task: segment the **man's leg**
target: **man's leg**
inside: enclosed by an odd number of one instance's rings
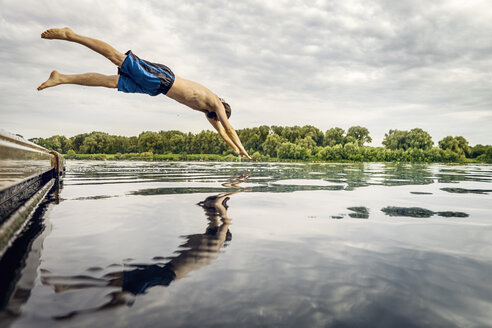
[[[106,57],[117,66],[120,67],[124,60],[126,56],[122,53],[118,51],[111,46],[105,42],[95,39],[79,35],[75,33],[69,28],[65,28],[60,29],[52,28],[54,29],[49,29],[41,34],[41,37],[47,39],[57,39],[69,41],[74,42],[81,44]]]
[[[110,88],[117,88],[119,76],[117,75],[108,76],[97,73],[87,73],[83,74],[67,75],[61,74],[57,71],[53,71],[50,76],[49,79],[38,87],[38,91],[61,84],[74,84],[86,86],[98,86]]]

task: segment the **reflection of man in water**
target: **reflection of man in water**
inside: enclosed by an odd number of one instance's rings
[[[160,264],[146,265],[130,265],[136,269],[129,271],[119,272],[109,276],[113,278],[110,284],[121,284],[122,290],[127,291],[135,295],[143,293],[150,287],[159,285],[164,286],[168,286],[173,280],[177,280],[183,278],[190,272],[210,264],[222,247],[226,246],[226,242],[231,240],[231,234],[229,230],[231,219],[227,216],[227,212],[229,196],[238,192],[229,192],[207,197],[204,201],[197,204],[205,210],[208,220],[208,224],[205,233],[189,235],[185,236],[186,242],[179,246],[178,255],[174,257],[164,265]]]
[[[129,293],[135,295],[145,293],[148,288],[155,286],[168,286],[173,281],[183,278],[190,272],[210,264],[222,247],[226,246],[226,242],[230,241],[232,237],[229,228],[231,221],[227,214],[228,207],[227,203],[231,195],[241,192],[237,191],[221,193],[217,195],[210,196],[197,204],[203,208],[208,220],[207,227],[204,234],[196,234],[184,236],[186,240],[183,244],[179,246],[178,255],[172,257],[166,264],[130,265],[133,270],[110,273],[101,278],[95,278],[87,276],[64,277],[50,276],[42,277],[42,283],[54,286],[55,292],[61,292],[69,290],[99,287],[120,287],[121,291],[111,293],[112,299],[107,303],[94,310],[100,310],[128,303],[127,298]],[[240,185],[249,175],[242,175],[237,178],[222,185],[230,188],[240,188]],[[80,284],[69,284],[57,283],[56,280],[68,280],[85,281]],[[73,312],[67,316],[72,316],[78,312]]]

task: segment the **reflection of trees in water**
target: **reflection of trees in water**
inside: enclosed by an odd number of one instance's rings
[[[433,174],[429,169],[428,165],[416,164],[413,165],[409,164],[402,164],[398,165],[389,165],[385,166],[384,174],[385,178],[382,184],[388,186],[415,185],[424,185],[433,183]]]
[[[207,225],[204,233],[194,234],[182,236],[184,243],[178,246],[177,255],[167,258],[168,262],[152,264],[134,264],[126,265],[130,270],[117,271],[109,273],[100,278],[82,275],[74,276],[55,276],[43,271],[42,283],[53,287],[56,293],[73,290],[100,287],[104,288],[113,287],[120,289],[110,293],[111,300],[99,307],[92,309],[71,312],[57,319],[68,318],[82,312],[89,312],[102,310],[121,305],[132,303],[132,296],[145,293],[149,288],[156,286],[169,286],[172,282],[185,277],[191,272],[199,269],[212,263],[220,251],[233,238],[229,229],[231,221],[227,213],[229,207],[227,203],[231,196],[242,191],[240,184],[246,180],[249,175],[241,175],[223,184],[224,187],[236,189],[232,191],[210,196],[197,204],[204,209],[207,220]],[[153,259],[166,259],[160,256]]]
[[[488,189],[473,189],[455,188],[441,188],[442,191],[445,191],[451,193],[465,194],[469,193],[478,194],[487,194],[492,192],[492,190]]]
[[[349,213],[349,216],[352,218],[356,218],[365,219],[369,218],[369,210],[365,207],[348,207],[350,208],[346,208],[354,213]]]
[[[286,166],[282,166],[277,170],[266,170],[262,172],[254,172],[255,181],[261,183],[266,183],[277,180],[288,179],[322,179],[329,182],[343,184],[343,190],[353,190],[357,188],[372,185],[385,185],[389,186],[408,185],[420,185],[433,183],[433,174],[427,165],[397,164],[379,164],[351,163],[349,164],[311,164]],[[270,186],[268,191],[294,191],[292,190],[287,190],[287,186]],[[314,190],[338,190],[335,186],[317,186]],[[311,186],[298,186],[297,190],[313,190]],[[264,180],[258,177],[265,176]]]
[[[396,217],[406,217],[423,218],[427,218],[431,217],[435,215],[448,218],[453,217],[457,217],[462,218],[470,216],[467,213],[451,211],[437,211],[437,212],[422,208],[418,207],[400,207],[390,206],[381,209],[382,212],[389,216]],[[355,207],[348,207],[347,209],[352,212],[348,213],[349,218],[362,219],[369,219],[369,209],[360,205]],[[342,219],[346,214],[331,216],[331,218],[336,219]]]
[[[466,217],[470,216],[467,213],[450,211],[441,211],[435,212],[427,209],[416,207],[386,207],[380,210],[389,216],[411,217],[418,218],[428,218],[432,216],[437,215],[443,217]]]
[[[439,183],[455,183],[464,181],[485,182],[490,182],[490,173],[491,175],[490,167],[480,166],[465,167],[461,166],[454,167],[450,165],[445,167],[441,167],[438,173],[436,173],[436,177]]]
[[[373,185],[398,186],[411,185],[427,185],[436,182],[482,181],[488,172],[479,169],[465,170],[461,168],[457,168],[423,164],[365,163],[325,163],[297,164],[261,163],[249,165],[248,169],[254,177],[254,182],[259,185],[250,188],[253,192],[288,192],[308,190],[345,190],[350,191],[362,187]],[[152,177],[153,181],[180,182],[217,182],[216,172],[217,167],[212,165],[208,166],[203,165],[172,176]],[[175,194],[202,192],[219,193],[223,190],[212,187],[170,187],[166,188],[143,189],[132,193],[140,195]],[[271,183],[280,180],[292,180],[290,179],[323,180],[333,184],[326,186],[313,186],[308,183],[295,185],[275,184]],[[231,166],[220,167],[221,175],[238,176],[239,167]]]
[[[99,167],[93,172],[87,168],[80,172],[74,174],[85,177],[106,178],[130,177],[135,179],[135,183],[140,179],[161,182],[217,182],[217,172],[220,171],[220,176],[239,176],[244,170],[246,164],[248,170],[255,178],[255,182],[266,185],[270,192],[280,192],[291,191],[282,186],[267,185],[270,182],[285,179],[322,179],[329,182],[343,184],[345,190],[352,190],[356,188],[371,185],[385,185],[389,186],[408,185],[420,185],[431,184],[437,181],[441,183],[449,183],[465,181],[474,181],[487,182],[491,172],[486,168],[478,166],[469,167],[444,165],[380,163],[248,163],[243,165],[229,164],[201,164],[166,163],[166,165],[158,166],[151,166],[141,165],[136,172],[134,166],[120,167],[116,171],[113,164],[108,164],[106,172]],[[162,188],[139,190],[137,194],[162,194],[195,192],[197,188]],[[222,191],[208,190],[204,192],[220,192]],[[263,188],[256,191],[268,191]]]

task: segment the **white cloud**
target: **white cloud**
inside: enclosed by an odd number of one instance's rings
[[[472,143],[491,143],[492,81],[492,46],[489,40],[492,33],[492,15],[486,1],[347,1],[339,2],[317,1],[310,5],[303,1],[168,1],[114,2],[92,1],[4,1],[0,2],[0,41],[1,45],[0,116],[3,128],[29,137],[59,134],[70,135],[97,130],[131,136],[145,130],[175,129],[198,131],[209,127],[202,116],[162,96],[126,95],[110,90],[63,86],[38,93],[35,89],[54,68],[70,73],[90,71],[112,74],[116,71],[110,62],[79,45],[39,39],[39,35],[44,29],[54,26],[70,26],[80,33],[107,41],[122,52],[131,49],[140,57],[168,65],[179,75],[202,83],[227,100],[233,107],[232,123],[237,128],[255,126],[259,124],[275,125],[312,124],[324,130],[337,125],[346,128],[355,125],[367,126],[377,144],[390,128],[424,127],[436,140],[446,135],[464,135]]]

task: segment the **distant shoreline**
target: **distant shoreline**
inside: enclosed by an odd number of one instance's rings
[[[257,162],[389,162],[422,163],[492,163],[492,145],[480,145],[471,146],[463,136],[448,136],[435,143],[429,133],[419,128],[408,130],[391,130],[386,134],[381,146],[366,146],[372,139],[367,128],[359,126],[350,127],[347,131],[338,127],[329,129],[324,132],[311,125],[287,127],[262,125],[258,127],[241,129],[237,130],[239,137],[250,156]],[[158,132],[144,131],[137,136],[125,137],[96,131],[80,134],[69,138],[58,135],[47,138],[33,138],[29,140],[48,149],[66,154],[66,159],[121,160],[191,161],[224,161],[233,162],[239,159],[217,133],[207,130],[195,134],[171,130]]]
[[[142,153],[116,154],[63,154],[64,158],[68,160],[83,160],[112,161],[191,161],[214,162],[239,162],[238,157],[231,154],[226,155],[210,154],[154,154],[147,152]],[[337,160],[321,160],[316,158],[312,158],[303,160],[295,159],[283,159],[261,155],[257,156],[253,156],[253,160],[244,160],[244,162],[262,162],[301,163],[421,163],[419,164],[428,163],[461,164],[488,164],[485,162],[467,158],[459,161],[420,161],[410,160],[412,161],[399,160],[375,161],[362,159],[358,160],[341,159]]]

